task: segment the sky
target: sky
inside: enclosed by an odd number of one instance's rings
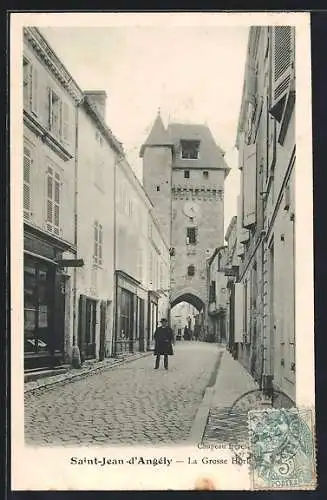
[[[107,91],[106,122],[123,145],[129,162],[140,180],[142,179],[142,162],[139,156],[140,145],[146,140],[159,109],[165,126],[170,122],[207,123],[218,145],[226,152],[225,159],[231,170],[225,184],[225,232],[232,216],[236,214],[236,198],[239,191],[239,176],[237,154],[235,147],[236,133],[241,99],[248,34],[248,26],[111,26],[107,27],[41,27],[41,31],[82,90],[103,90]]]

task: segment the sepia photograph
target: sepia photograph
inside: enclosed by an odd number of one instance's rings
[[[12,158],[14,213],[12,224],[16,261],[11,260],[21,284],[14,309],[12,370],[16,372],[15,429],[19,429],[19,446],[42,464],[51,453],[64,453],[65,465],[75,478],[84,474],[76,490],[87,484],[88,470],[119,470],[116,483],[105,482],[106,489],[129,489],[123,481],[128,466],[136,489],[153,488],[153,482],[140,481],[139,467],[176,475],[167,489],[219,489],[223,485],[233,489],[314,489],[316,485],[313,332],[312,228],[311,131],[298,125],[297,113],[310,116],[310,82],[310,60],[301,69],[298,54],[310,56],[309,17],[302,14],[250,15],[218,14],[199,16],[194,14],[46,14],[12,15],[18,42],[11,54],[17,100],[11,109],[16,118]],[[56,454],[56,463],[34,489],[44,489],[60,459]],[[30,477],[20,483],[33,489]],[[184,482],[177,477],[184,471]]]

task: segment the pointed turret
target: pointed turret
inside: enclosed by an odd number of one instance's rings
[[[150,147],[173,147],[173,144],[169,136],[167,130],[166,132],[160,113],[159,109],[157,116],[150,133],[145,143],[141,146],[140,153],[140,157],[142,157],[143,159],[145,148]]]

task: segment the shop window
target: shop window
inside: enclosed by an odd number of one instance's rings
[[[132,293],[124,289],[121,289],[121,293],[120,316],[120,336],[122,340],[133,339],[133,297]]]
[[[192,159],[194,160],[199,159],[199,155],[200,141],[188,140],[182,140],[180,141],[181,151],[181,155],[182,159]]]
[[[31,170],[32,162],[31,151],[28,147],[24,146],[24,152],[23,175],[23,179],[24,183],[23,188],[23,201],[24,219],[29,219],[31,215]]]
[[[54,266],[25,257],[24,268],[24,347],[25,357],[31,354],[45,354],[54,353],[61,349],[61,339],[53,335],[52,328],[54,301]]]
[[[47,174],[47,221],[46,226],[48,231],[52,232],[58,236],[60,232],[60,191],[61,186],[60,177],[59,173],[55,172],[52,167],[48,167]]]
[[[184,178],[190,178],[190,171],[188,170],[184,170]]]
[[[101,266],[102,266],[103,260],[103,229],[101,223],[100,225],[98,221],[95,221],[94,226],[94,264]]]
[[[79,345],[81,353],[81,357],[84,359],[94,358],[96,353],[96,333],[97,311],[97,303],[95,300],[88,297],[84,295],[80,295],[79,304],[79,320],[78,325],[79,333],[78,337],[79,341]]]
[[[24,57],[23,60],[23,101],[24,109],[31,112],[36,115],[38,111],[38,77],[37,72],[29,60]]]

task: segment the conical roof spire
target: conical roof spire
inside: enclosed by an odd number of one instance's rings
[[[147,139],[141,148],[140,152],[140,156],[143,157],[144,153],[146,147],[173,146],[173,144],[164,126],[161,116],[159,107],[157,116],[150,133]]]

